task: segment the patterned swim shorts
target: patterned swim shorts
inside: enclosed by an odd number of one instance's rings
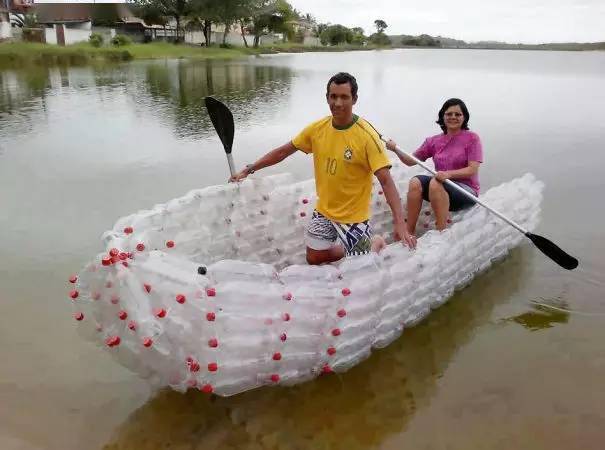
[[[370,225],[368,220],[360,223],[353,223],[349,224],[334,222],[330,220],[317,211],[315,209],[306,231],[306,245],[310,248],[316,250],[326,250],[333,246],[338,239],[344,247],[346,256],[352,256],[366,254],[371,251],[371,240],[372,234]]]

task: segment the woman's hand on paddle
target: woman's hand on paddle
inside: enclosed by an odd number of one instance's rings
[[[410,234],[407,230],[406,223],[396,223],[392,226],[394,226],[394,230],[395,238],[411,249],[416,249],[416,237]]]
[[[439,181],[443,183],[445,180],[450,178],[451,176],[449,172],[447,171],[438,171],[435,176],[435,178]]]
[[[397,143],[390,139],[386,142],[386,146],[388,150],[395,152],[396,151]]]

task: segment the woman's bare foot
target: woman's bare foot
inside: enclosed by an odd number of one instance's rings
[[[378,254],[386,247],[386,242],[384,238],[380,235],[376,235],[372,237],[372,239],[371,250],[374,252]]]

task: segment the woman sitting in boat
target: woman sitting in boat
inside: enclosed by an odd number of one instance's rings
[[[423,199],[430,202],[436,218],[436,229],[445,230],[449,211],[456,211],[470,207],[474,202],[456,190],[443,183],[447,178],[474,195],[478,195],[480,188],[478,174],[480,164],[483,159],[481,142],[479,136],[468,129],[470,115],[464,102],[456,97],[446,101],[439,111],[437,123],[444,132],[428,138],[414,153],[414,157],[422,161],[433,158],[437,173],[435,177],[427,175],[418,175],[410,180],[407,198],[407,229],[410,234],[414,234]],[[387,148],[395,153],[404,164],[411,166],[416,164],[411,158],[397,149],[395,141],[388,141]]]

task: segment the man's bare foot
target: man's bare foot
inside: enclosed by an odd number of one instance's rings
[[[380,235],[376,235],[372,237],[372,239],[371,250],[374,252],[378,254],[386,247],[386,243],[385,239],[381,236]]]

